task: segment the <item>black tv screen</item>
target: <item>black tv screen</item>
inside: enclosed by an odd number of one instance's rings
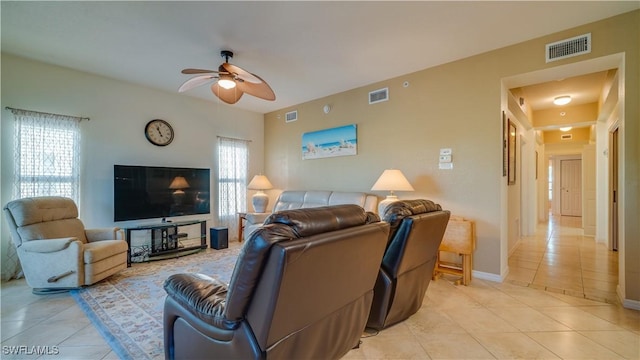
[[[196,168],[182,168],[118,165],[114,165],[114,221],[121,221],[141,219],[159,218],[210,213],[210,169]]]

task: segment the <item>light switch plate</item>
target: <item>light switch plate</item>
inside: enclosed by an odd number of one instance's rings
[[[442,163],[448,163],[452,162],[452,158],[451,155],[443,155],[439,156],[439,162]]]

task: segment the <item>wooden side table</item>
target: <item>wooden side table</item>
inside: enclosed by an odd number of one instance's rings
[[[243,240],[244,224],[244,220],[246,220],[246,213],[242,212],[238,212],[238,242],[242,242]]]
[[[266,212],[264,213],[239,212],[238,212],[238,232],[239,242],[242,242],[247,222],[251,224],[255,224],[260,223],[261,225],[270,214]]]
[[[457,216],[451,216],[441,244],[439,248],[437,261],[434,271],[434,279],[438,277],[443,273],[461,276],[460,280],[456,281],[457,285],[460,281],[464,285],[468,285],[472,279],[473,255],[476,245],[475,223]],[[462,263],[459,264],[442,261],[440,251],[458,254],[462,257]]]

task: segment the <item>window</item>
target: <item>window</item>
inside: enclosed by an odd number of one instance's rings
[[[235,229],[239,226],[237,212],[246,212],[247,196],[246,186],[247,182],[249,151],[248,147],[249,141],[245,140],[218,137],[218,219],[220,223],[228,228],[235,233],[237,232],[231,229]]]
[[[15,144],[14,149],[15,168],[14,175],[14,198],[19,198],[39,196],[63,196],[71,198],[78,204],[79,200],[79,180],[80,118],[12,109],[16,123],[14,133]]]

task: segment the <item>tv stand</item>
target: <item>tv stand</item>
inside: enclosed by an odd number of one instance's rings
[[[206,220],[188,220],[190,221],[170,222],[163,222],[159,224],[151,224],[124,228],[125,232],[125,237],[128,246],[127,257],[127,266],[130,267],[132,262],[131,257],[140,258],[147,260],[164,259],[168,257],[177,257],[185,254],[185,252],[196,252],[207,248],[206,239]],[[134,231],[150,231],[151,237],[149,243],[142,246],[131,247],[131,233]],[[191,237],[186,233],[180,233],[178,228],[200,224],[200,235],[195,237]]]

